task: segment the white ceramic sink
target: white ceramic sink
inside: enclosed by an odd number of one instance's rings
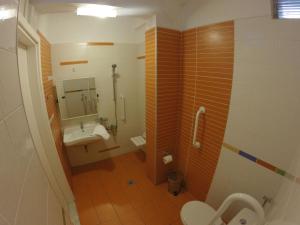
[[[97,123],[88,123],[84,124],[83,129],[81,129],[80,125],[72,126],[73,127],[68,127],[64,129],[64,136],[63,140],[65,145],[66,146],[87,145],[88,144],[95,142],[102,139],[101,137],[97,135],[93,135],[93,132],[95,127]]]

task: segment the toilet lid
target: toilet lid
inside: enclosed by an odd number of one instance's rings
[[[210,206],[207,204],[200,201],[190,201],[183,206],[180,214],[182,222],[186,225],[207,225],[213,217],[214,216],[216,211]],[[215,225],[219,225],[223,223],[221,219],[219,219]]]

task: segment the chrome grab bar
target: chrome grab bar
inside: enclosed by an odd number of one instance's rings
[[[200,106],[196,114],[194,127],[193,138],[193,143],[192,143],[194,148],[198,148],[198,150],[201,146],[200,142],[198,141],[197,140],[197,134],[199,122],[199,119],[200,115],[206,112],[206,110],[204,106]]]
[[[120,96],[122,107],[121,108],[122,112],[121,117],[122,121],[124,121],[125,123],[126,119],[126,101],[124,96],[122,95]]]

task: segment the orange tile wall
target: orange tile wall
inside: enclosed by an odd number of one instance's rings
[[[163,163],[162,157],[167,153],[176,154],[177,127],[178,114],[180,75],[180,58],[181,32],[174,30],[163,28],[154,28],[146,32],[146,123],[147,143],[146,147],[147,155],[148,175],[154,183],[160,183],[166,179],[167,172],[173,170],[177,164],[173,163],[166,166]]]
[[[232,83],[234,48],[234,25],[232,21],[201,27],[195,29],[184,31],[182,35],[183,52],[182,67],[182,86],[179,124],[179,142],[177,151],[178,159],[178,168],[186,174],[186,181],[188,190],[196,197],[201,200],[205,200],[211,184],[220,153],[227,121],[231,91]],[[200,150],[191,147],[194,117],[199,106],[206,106],[206,115],[201,118],[198,130],[198,139],[202,145]]]
[[[157,28],[157,107],[156,105],[157,119],[156,148],[157,153],[156,157],[157,163],[157,183],[160,183],[166,179],[167,172],[173,170],[175,166],[175,163],[168,164],[167,166],[163,164],[162,158],[167,152],[175,155],[177,135],[177,122],[179,97],[178,94],[180,90],[179,88],[180,76],[180,54],[181,32],[174,30],[162,28]]]
[[[50,44],[42,33],[39,33],[40,38],[40,42],[41,50],[40,48],[41,58],[42,79],[43,83],[44,91],[46,105],[49,119],[54,115],[51,125],[53,135],[58,153],[65,173],[71,187],[71,170],[69,162],[63,144],[59,114],[58,107],[56,101],[56,92],[52,80],[49,80],[49,76],[52,76],[51,52],[51,46]]]
[[[182,33],[182,52],[181,63],[182,67],[181,72],[181,89],[179,99],[180,97],[179,116],[178,120],[179,124],[179,128],[178,139],[179,139],[177,151],[177,166],[178,170],[184,173],[186,172],[186,162],[188,153],[191,146],[192,140],[192,129],[194,122],[194,116],[195,92],[196,84],[195,82],[197,73],[196,69],[197,65],[196,35],[198,29],[192,29]]]
[[[187,30],[183,32],[162,28],[153,29],[146,32],[146,101],[147,159],[149,176],[154,183],[159,183],[165,180],[167,172],[176,168],[184,174],[188,190],[200,200],[205,200],[211,184],[220,153],[227,121],[232,82],[234,45],[234,26],[233,21],[221,23]],[[201,117],[198,129],[198,139],[202,145],[200,150],[192,148],[192,138],[195,116],[199,106],[206,106],[206,116]],[[163,165],[162,158],[166,151],[175,155],[176,163],[169,166]]]
[[[146,146],[147,158],[147,174],[153,183],[156,183],[156,150],[156,28],[152,28],[146,32],[145,37],[145,48],[146,58],[145,69],[146,77],[145,75],[146,91],[146,134],[147,142]]]

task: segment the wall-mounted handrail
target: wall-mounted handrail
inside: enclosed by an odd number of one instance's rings
[[[121,117],[122,121],[126,121],[126,101],[124,96],[122,95],[120,96],[122,107],[121,108],[122,112]]]
[[[222,204],[216,212],[215,216],[212,219],[208,225],[214,225],[218,220],[224,213],[229,207],[232,203],[237,201],[246,203],[246,204],[252,208],[257,215],[257,221],[256,225],[263,225],[265,222],[265,216],[264,211],[262,207],[256,199],[251,196],[247,194],[241,193],[234,193],[236,194],[232,194],[226,198]]]
[[[193,139],[193,143],[192,143],[194,148],[200,148],[201,146],[200,142],[198,141],[197,140],[197,134],[199,122],[199,118],[201,114],[206,112],[206,110],[204,106],[200,106],[196,114],[194,126]]]

